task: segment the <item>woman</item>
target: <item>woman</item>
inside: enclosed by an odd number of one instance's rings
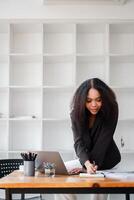
[[[97,78],[93,78],[86,81],[82,83],[75,93],[72,104],[72,110],[71,114],[72,126],[74,138],[74,148],[82,166],[87,169],[87,173],[95,173],[96,169],[101,170],[113,168],[116,164],[120,162],[121,159],[119,151],[114,141],[113,137],[117,123],[118,117],[118,105],[116,101],[115,94],[104,82]],[[94,167],[94,162],[96,164]]]
[[[112,168],[120,162],[121,158],[120,153],[117,147],[113,138],[118,119],[118,106],[115,95],[111,88],[98,78],[95,78],[84,81],[79,87],[76,91],[73,98],[72,105],[71,119],[72,123],[72,127],[74,139],[74,146],[76,154],[78,157],[83,168],[89,173],[94,173],[98,170],[103,170]],[[95,197],[92,199],[100,199],[99,196],[103,199],[106,199],[106,195],[100,195],[92,195]],[[61,195],[66,199],[75,199],[75,196],[68,195]],[[72,170],[72,173],[80,172],[81,168],[76,168]]]

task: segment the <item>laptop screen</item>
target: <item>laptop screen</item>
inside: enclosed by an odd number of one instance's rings
[[[68,172],[61,157],[59,152],[55,151],[36,151],[37,155],[37,157],[35,161],[35,165],[36,169],[43,173],[44,171],[43,162],[55,163],[54,164],[56,165],[55,169],[55,173],[61,175],[68,175]]]

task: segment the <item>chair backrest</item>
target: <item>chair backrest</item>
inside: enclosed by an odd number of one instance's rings
[[[21,165],[23,165],[23,159],[0,159],[0,178],[1,178],[9,174],[13,171],[20,168],[18,167]]]

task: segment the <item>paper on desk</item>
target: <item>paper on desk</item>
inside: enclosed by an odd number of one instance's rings
[[[105,171],[101,170],[103,171],[98,171],[94,174],[82,173],[80,173],[80,177],[94,177],[98,178],[101,177],[99,178],[103,177],[117,179],[134,179],[134,173],[133,171],[129,172],[124,172],[126,171],[122,172],[123,171],[119,172],[118,170],[118,172],[107,170],[109,171],[103,170]]]
[[[80,173],[79,176],[81,177],[85,177],[98,178],[104,178],[106,176],[104,174],[100,172],[96,172],[95,174],[85,173]]]
[[[79,159],[73,159],[75,160],[68,161],[64,163],[66,167],[67,171],[70,171],[74,169],[75,168],[82,168],[82,164],[81,166]]]
[[[134,172],[102,172],[104,173],[106,178],[114,178],[117,179],[115,178],[120,179],[134,179]]]

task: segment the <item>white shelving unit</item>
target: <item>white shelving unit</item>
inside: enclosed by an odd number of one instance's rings
[[[133,107],[134,97],[134,80],[133,76],[134,72],[134,22],[83,22],[23,22],[20,21],[15,23],[11,22],[5,23],[0,22],[0,114],[0,137],[3,138],[0,142],[0,152],[6,153],[11,152],[19,152],[29,150],[56,150],[66,153],[73,152],[73,139],[70,120],[70,104],[75,90],[81,82],[89,78],[95,77],[99,77],[111,86],[116,93],[120,111],[118,126],[116,130],[115,138],[119,147],[122,152],[134,152],[134,149],[132,141],[134,125],[134,111]]]
[[[133,43],[134,31],[134,24],[132,23],[123,23],[119,24],[111,24],[110,27],[110,59],[110,65],[109,72],[110,76],[109,80],[111,85],[112,85],[115,90],[119,104],[120,115],[119,116],[119,122],[117,127],[116,136],[117,142],[120,148],[123,153],[128,152],[132,153],[134,149],[132,146],[132,137],[134,118],[132,102],[134,101],[134,82],[132,76],[134,72],[134,47]]]

